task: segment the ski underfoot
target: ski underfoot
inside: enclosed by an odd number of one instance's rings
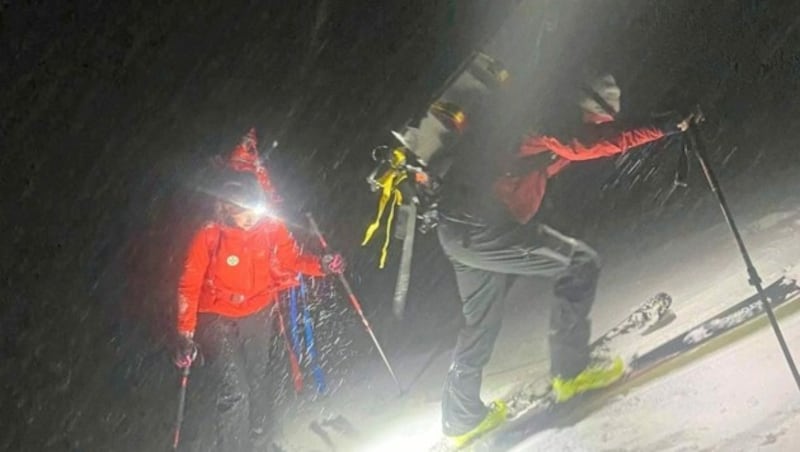
[[[641,334],[648,334],[669,324],[675,317],[674,313],[670,310],[672,299],[667,293],[658,293],[641,304],[613,328],[608,331],[591,344],[592,354],[596,359],[613,356],[612,346],[614,339],[637,332]],[[534,383],[524,386],[510,395],[505,400],[508,406],[508,417],[507,422],[516,420],[533,410],[537,411],[546,410],[557,403],[554,395],[550,389]],[[439,452],[461,450],[468,450],[473,443],[482,437],[478,437],[470,443],[459,448],[452,447],[445,438],[429,450]],[[488,431],[484,436],[493,433]]]
[[[698,359],[768,326],[760,296],[753,295],[708,318],[649,351],[632,357],[628,363],[625,375],[609,387],[581,394],[563,403],[556,403],[550,394],[530,399],[530,404],[514,414],[514,418],[492,431],[475,440],[462,450],[474,452],[507,450],[537,432],[562,425],[570,425],[595,411],[612,397],[621,394]],[[800,311],[800,288],[794,278],[782,277],[763,289],[778,318]],[[663,327],[665,323],[661,320],[645,330],[641,334],[652,332],[654,327]],[[672,314],[669,310],[663,314],[667,320]]]

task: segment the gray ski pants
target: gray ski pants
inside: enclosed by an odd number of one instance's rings
[[[206,364],[199,369],[207,377],[209,395],[215,400],[210,412],[198,413],[202,418],[197,420],[203,424],[204,436],[210,441],[204,441],[201,450],[236,452],[250,452],[254,450],[253,429],[269,430],[268,423],[272,399],[267,379],[272,333],[271,309],[267,308],[255,314],[240,318],[231,318],[218,315],[201,313],[198,319],[196,338]]]
[[[526,226],[511,224],[500,226],[479,226],[444,220],[437,230],[440,242],[455,270],[465,323],[458,335],[453,362],[447,376],[442,397],[442,414],[443,430],[446,435],[460,435],[474,428],[486,415],[487,408],[480,399],[482,371],[489,360],[501,326],[503,301],[513,275],[550,277],[555,280],[554,291],[558,301],[552,308],[549,338],[552,375],[567,378],[577,375],[589,362],[590,321],[588,317],[594,298],[600,267],[596,252],[583,242],[567,237],[544,225]]]

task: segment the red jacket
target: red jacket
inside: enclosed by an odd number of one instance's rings
[[[248,231],[215,223],[208,224],[196,234],[190,246],[178,288],[178,331],[182,333],[194,333],[198,312],[209,312],[231,317],[241,317],[255,313],[270,305],[276,298],[278,292],[298,284],[297,273],[320,277],[323,273],[318,257],[301,253],[285,224],[267,218]]]
[[[625,130],[619,130],[614,123],[587,125],[588,137],[582,139],[574,138],[565,142],[554,137],[542,135],[530,136],[521,145],[514,163],[520,165],[520,159],[547,152],[552,153],[549,161],[522,174],[507,174],[498,179],[494,186],[495,193],[506,206],[514,218],[520,223],[525,224],[533,217],[538,210],[546,191],[547,180],[557,174],[572,162],[601,158],[624,153],[630,149],[662,138],[668,133],[657,127],[644,127]]]

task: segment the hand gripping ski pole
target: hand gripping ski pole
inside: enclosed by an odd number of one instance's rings
[[[796,384],[800,390],[800,374],[797,368],[770,303],[762,285],[762,281],[751,259],[731,213],[717,178],[708,162],[705,145],[696,125],[691,125],[688,131],[688,138],[705,176],[711,190],[716,196],[724,217],[736,242],[744,262],[749,279],[748,281],[755,289],[761,300],[762,305]]]
[[[385,354],[376,337],[362,309],[360,304],[351,287],[348,281],[343,274],[339,274],[338,278],[356,312],[359,316],[366,330],[370,336],[386,367],[401,393],[404,391]],[[306,213],[313,233],[315,234],[324,250],[328,251],[328,245],[311,213]]]
[[[188,365],[182,369],[181,376],[179,394],[178,410],[173,439],[173,449],[177,450],[180,440],[180,436],[184,415],[186,395],[191,365]]]

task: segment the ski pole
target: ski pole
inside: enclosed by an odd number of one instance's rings
[[[706,153],[705,144],[700,135],[696,125],[691,125],[688,131],[690,142],[711,190],[716,196],[724,217],[737,244],[745,265],[748,276],[748,281],[755,289],[761,300],[762,305],[771,325],[777,340],[797,386],[800,390],[800,375],[784,337],[773,310],[762,286],[762,281],[751,259],[731,213],[719,182],[709,164]]]
[[[277,309],[278,318],[280,329],[280,333],[284,341],[287,352],[289,356],[290,364],[290,370],[292,375],[295,392],[299,394],[302,390],[304,385],[302,373],[300,369],[298,358],[290,342],[286,331],[284,319],[281,309],[281,304],[279,299]]]
[[[179,393],[179,397],[177,417],[174,434],[173,443],[173,449],[177,450],[180,440],[180,436],[184,414],[186,394],[190,372],[191,364],[182,369],[181,376]]]
[[[344,274],[338,274],[338,278],[356,312],[359,316],[366,330],[370,336],[386,367],[392,378],[396,384],[400,392],[403,393],[403,389],[371,327],[364,313],[358,300]],[[313,232],[315,234],[324,250],[328,251],[328,244],[321,232],[311,213],[306,213]]]

